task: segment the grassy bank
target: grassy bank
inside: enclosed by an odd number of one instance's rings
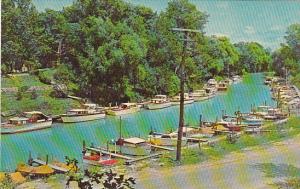
[[[13,112],[20,113],[26,111],[30,111],[34,110],[41,111],[47,114],[59,114],[63,113],[68,109],[75,106],[79,106],[79,102],[71,99],[61,98],[56,98],[51,95],[52,91],[51,85],[46,84],[40,81],[39,77],[35,75],[21,75],[17,75],[9,77],[1,77],[1,84],[2,88],[16,88],[16,91],[1,92],[1,112]],[[35,87],[39,87],[39,89],[34,92],[27,89],[34,86]],[[49,72],[45,72],[45,76],[47,73],[47,77],[52,77],[49,76]],[[18,94],[17,90],[20,90],[19,94]]]
[[[250,135],[246,134],[242,135],[234,144],[230,143],[226,140],[222,140],[218,142],[213,146],[202,146],[198,148],[194,148],[184,149],[182,153],[182,160],[181,164],[193,164],[202,162],[206,160],[217,159],[221,159],[226,155],[232,152],[236,152],[246,148],[262,145],[268,145],[269,143],[281,141],[292,137],[300,133],[300,125],[299,127],[300,117],[291,117],[286,124],[280,125],[270,124],[263,129],[269,130],[271,131],[261,134]],[[159,161],[163,167],[169,167],[177,165],[177,162],[173,159],[175,159],[175,153],[171,152],[161,157]]]

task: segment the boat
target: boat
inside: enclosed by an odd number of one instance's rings
[[[262,105],[260,106],[259,107],[258,105],[257,110],[251,112],[251,114],[258,116],[261,116],[262,117],[268,114],[268,109],[272,108],[270,107],[272,106]]]
[[[217,86],[217,81],[214,79],[209,79],[207,82],[207,87],[211,87],[216,88]]]
[[[196,101],[201,101],[206,100],[210,98],[207,92],[205,91],[207,90],[202,89],[204,90],[196,90],[188,95]]]
[[[188,93],[184,93],[184,104],[192,104],[194,101],[194,99],[190,97]],[[179,95],[172,98],[171,101],[172,105],[180,105],[180,93]]]
[[[265,81],[264,82],[265,85],[270,85],[272,83],[273,79],[272,77],[266,77]]]
[[[288,116],[287,114],[280,111],[280,109],[276,108],[269,108],[266,115],[263,116],[264,119],[269,120],[284,119]]]
[[[236,75],[232,77],[233,83],[237,83],[241,81],[243,79],[238,75]]]
[[[38,130],[49,128],[51,127],[52,123],[52,118],[47,116],[41,112],[37,111],[32,111],[28,112],[24,112],[21,117],[14,117],[10,119],[9,119],[7,123],[2,123],[1,126],[1,134],[9,134],[20,133]]]
[[[119,138],[117,141],[113,143],[109,149],[114,149],[109,151],[115,151],[120,153],[121,154],[135,156],[145,156],[150,154],[151,152],[151,145],[145,140],[141,138],[135,137],[133,137],[129,138]]]
[[[216,96],[217,89],[213,87],[206,87],[204,88],[209,99],[215,96]]]
[[[61,117],[62,121],[65,123],[69,123],[82,122],[95,120],[105,118],[105,113],[103,109],[104,108],[99,107],[95,104],[83,104],[84,108],[80,109],[72,109],[68,111],[67,112],[66,114],[62,114]]]
[[[227,89],[228,88],[226,83],[221,81],[221,83],[220,81],[217,85],[217,91],[226,91]]]
[[[37,167],[24,164],[20,164],[18,165],[16,170],[22,174],[25,175],[42,176],[46,176],[50,175],[54,173],[54,168],[53,170],[50,166],[46,165],[37,166]]]
[[[166,95],[154,95],[156,96],[152,99],[151,99],[150,103],[146,104],[145,103],[145,108],[151,110],[166,108],[171,106],[172,105],[170,101],[168,99]]]
[[[253,115],[249,115],[244,117],[243,116],[243,120],[246,122],[252,122],[250,123],[257,122],[262,122],[263,120],[263,119]]]
[[[161,146],[176,146],[178,141],[177,138],[178,134],[174,132],[165,134],[159,133],[151,132],[148,137],[148,140],[151,144]],[[183,146],[185,143],[186,145],[187,139],[186,137],[182,137],[182,142]]]
[[[111,155],[103,154],[99,153],[101,152],[85,152],[83,155],[83,162],[87,164],[98,166],[112,166],[117,164],[118,162],[118,160],[114,159],[113,160]]]
[[[221,121],[223,122],[219,122],[216,124],[224,126],[226,129],[227,127],[229,131],[234,131],[238,132],[241,131],[241,126],[235,124],[231,122]]]
[[[109,115],[116,116],[128,114],[135,113],[139,111],[140,111],[140,107],[136,104],[138,103],[122,103],[117,107],[115,107],[108,110],[105,112]]]

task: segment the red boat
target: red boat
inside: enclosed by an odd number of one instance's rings
[[[241,127],[233,124],[232,124],[229,123],[223,126],[227,127],[230,131],[234,131],[239,132],[241,131]]]
[[[110,166],[115,165],[118,161],[116,159],[112,159],[110,155],[98,154],[93,154],[85,153],[83,157],[83,162],[89,164],[99,166]]]

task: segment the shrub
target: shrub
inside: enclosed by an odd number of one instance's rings
[[[35,99],[39,96],[38,95],[35,89],[33,89],[31,93],[31,99]]]

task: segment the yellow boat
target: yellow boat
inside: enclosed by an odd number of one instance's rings
[[[18,184],[22,183],[26,181],[25,177],[19,172],[13,172],[15,173],[10,173],[8,174],[11,179],[13,183]],[[5,173],[1,172],[0,173],[0,182],[3,182],[6,176],[5,177]]]
[[[54,173],[54,170],[50,167],[47,165],[42,165],[37,167],[31,166],[24,164],[19,164],[17,167],[17,171],[23,174],[28,175],[26,174],[31,174],[37,176],[44,176],[49,175]]]

